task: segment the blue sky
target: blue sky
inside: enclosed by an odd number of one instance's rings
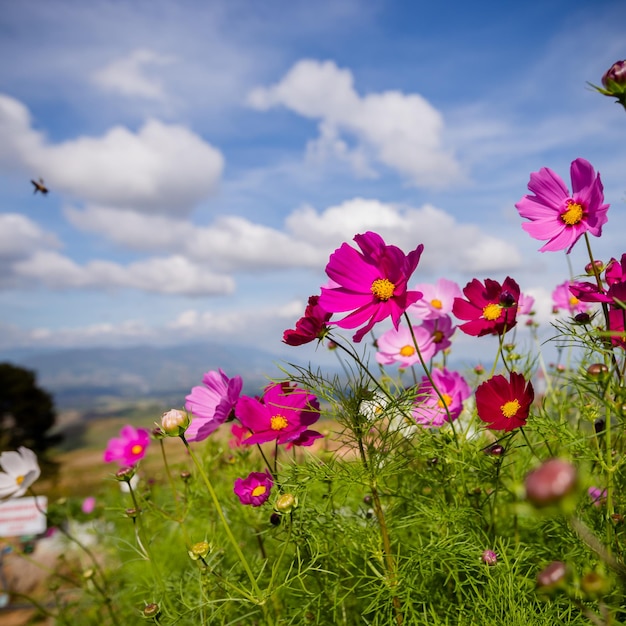
[[[588,88],[616,60],[625,58],[621,2],[545,0],[521,3],[346,0],[315,1],[189,0],[112,1],[26,0],[3,4],[0,23],[0,189],[0,348],[173,343],[204,339],[279,351],[283,328],[292,327],[310,295],[319,291],[329,253],[357,233],[373,229],[404,250],[426,245],[414,282],[451,278],[463,285],[471,279],[514,277],[525,291],[536,297],[538,318],[547,329],[550,318],[550,291],[570,275],[565,253],[538,253],[541,244],[524,234],[514,204],[526,191],[529,173],[547,165],[569,180],[570,161],[584,156],[600,171],[611,208],[603,237],[593,243],[597,258],[620,257],[625,226],[626,118],[622,109]],[[587,262],[581,244],[569,255],[574,274]],[[47,196],[33,195],[29,179],[43,177],[51,192]]]

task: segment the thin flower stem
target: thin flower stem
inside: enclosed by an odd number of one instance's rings
[[[269,624],[267,610],[257,581],[253,574],[249,564],[230,528],[216,493],[202,465],[199,461],[195,453],[182,433],[180,438],[187,449],[208,491],[227,536],[239,560],[247,575],[255,596],[248,595],[248,599],[262,606],[266,619]]]
[[[441,404],[446,413],[448,423],[449,423],[453,433],[455,442],[457,449],[460,449],[460,445],[457,433],[446,401],[433,379],[430,370],[427,366],[420,349],[409,318],[406,312],[403,314],[409,328],[413,342],[421,364],[432,388],[436,393]]]

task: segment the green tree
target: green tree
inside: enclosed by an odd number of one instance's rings
[[[55,441],[55,437],[51,437],[48,432],[55,422],[56,416],[53,399],[50,394],[37,386],[35,372],[7,363],[0,363],[0,449],[14,449],[21,445],[28,447],[38,452],[42,452]]]

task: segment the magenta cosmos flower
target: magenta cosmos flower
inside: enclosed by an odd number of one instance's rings
[[[463,377],[457,372],[444,369],[433,369],[432,378],[439,395],[425,375],[417,389],[417,394],[412,413],[416,422],[425,427],[440,427],[446,422],[456,420],[463,409],[463,403],[471,394],[471,389]]]
[[[104,454],[104,462],[118,462],[121,467],[129,467],[134,465],[144,457],[150,442],[149,433],[146,429],[137,429],[130,425],[125,425],[120,432],[120,437],[110,439]]]
[[[518,427],[525,425],[534,396],[534,390],[531,382],[527,382],[523,375],[515,372],[511,372],[508,381],[502,374],[491,378],[480,385],[475,392],[476,407],[479,418],[494,430],[510,431]]]
[[[454,299],[453,312],[456,317],[467,322],[458,326],[462,331],[471,336],[482,336],[490,334],[502,334],[508,331],[516,325],[516,317],[520,295],[520,289],[517,283],[511,278],[507,277],[501,286],[496,280],[485,279],[484,285],[479,280],[475,279],[467,284],[463,291],[467,300],[460,298]]]
[[[184,435],[188,441],[201,441],[205,439],[229,418],[236,404],[242,389],[243,381],[239,375],[229,379],[221,368],[219,371],[210,371],[204,374],[203,379],[204,386],[193,387],[190,394],[186,396],[186,409],[194,416]]]
[[[319,296],[310,296],[304,315],[297,321],[295,329],[285,330],[283,336],[283,342],[292,346],[298,346],[306,344],[318,339],[322,339],[328,331],[327,323],[330,319],[332,315],[323,309],[319,304]]]
[[[526,195],[515,205],[521,217],[531,220],[521,226],[534,238],[548,241],[539,251],[555,251],[567,249],[568,254],[579,238],[587,232],[595,236],[601,236],[602,227],[607,221],[608,204],[604,204],[603,187],[600,177],[588,161],[578,157],[571,165],[571,178],[573,192],[570,194],[563,180],[549,168],[543,168],[538,172],[531,173],[528,189],[535,195]]]
[[[270,495],[273,484],[273,480],[269,474],[265,472],[251,472],[245,479],[237,478],[234,484],[234,492],[239,498],[242,504],[247,505],[251,505],[257,507],[266,502]]]
[[[565,281],[556,287],[552,292],[553,312],[556,313],[562,309],[569,311],[570,314],[574,315],[578,313],[582,313],[588,311],[589,307],[584,301],[579,300],[571,289],[573,286],[575,290],[581,287],[580,283],[573,283],[569,281]]]
[[[435,284],[420,283],[416,285],[415,289],[423,294],[422,298],[408,308],[408,312],[419,319],[425,320],[436,319],[447,315],[451,313],[455,297],[462,297],[460,286],[455,282],[441,277]]]
[[[409,306],[421,298],[421,292],[407,290],[407,282],[417,266],[423,249],[421,244],[406,256],[397,246],[387,245],[380,236],[372,231],[353,237],[361,252],[345,243],[331,255],[326,271],[330,279],[339,286],[333,288],[323,287],[319,303],[324,310],[333,313],[351,312],[347,315],[334,323],[342,328],[354,328],[363,325],[354,335],[353,340],[358,343],[368,331],[378,322],[390,316],[396,329],[399,325],[400,318]]]
[[[309,437],[320,435],[315,431],[310,431],[307,427],[318,421],[320,414],[320,409],[316,396],[288,383],[272,383],[266,387],[262,400],[242,395],[236,406],[236,414],[242,425],[249,429],[252,434],[243,440],[243,444],[259,444],[275,440],[280,444],[302,441],[309,441]]]

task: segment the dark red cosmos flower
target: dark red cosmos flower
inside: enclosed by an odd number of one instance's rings
[[[498,375],[484,382],[476,389],[475,396],[477,412],[480,419],[485,422],[492,430],[510,431],[525,424],[528,417],[530,407],[534,399],[534,390],[531,382],[527,382],[523,375],[515,372],[511,372],[508,381],[503,375]]]
[[[457,318],[468,321],[458,327],[465,333],[472,336],[482,336],[490,334],[503,334],[515,326],[520,294],[520,289],[516,281],[508,276],[501,285],[495,280],[485,279],[484,284],[475,279],[467,284],[463,291],[467,299],[455,298],[453,306],[453,313]]]
[[[308,302],[304,315],[297,321],[295,329],[285,330],[283,336],[283,342],[292,346],[300,346],[315,340],[316,339],[322,339],[326,333],[328,328],[326,324],[330,319],[332,314],[323,309],[319,304],[319,296],[310,296]]]

